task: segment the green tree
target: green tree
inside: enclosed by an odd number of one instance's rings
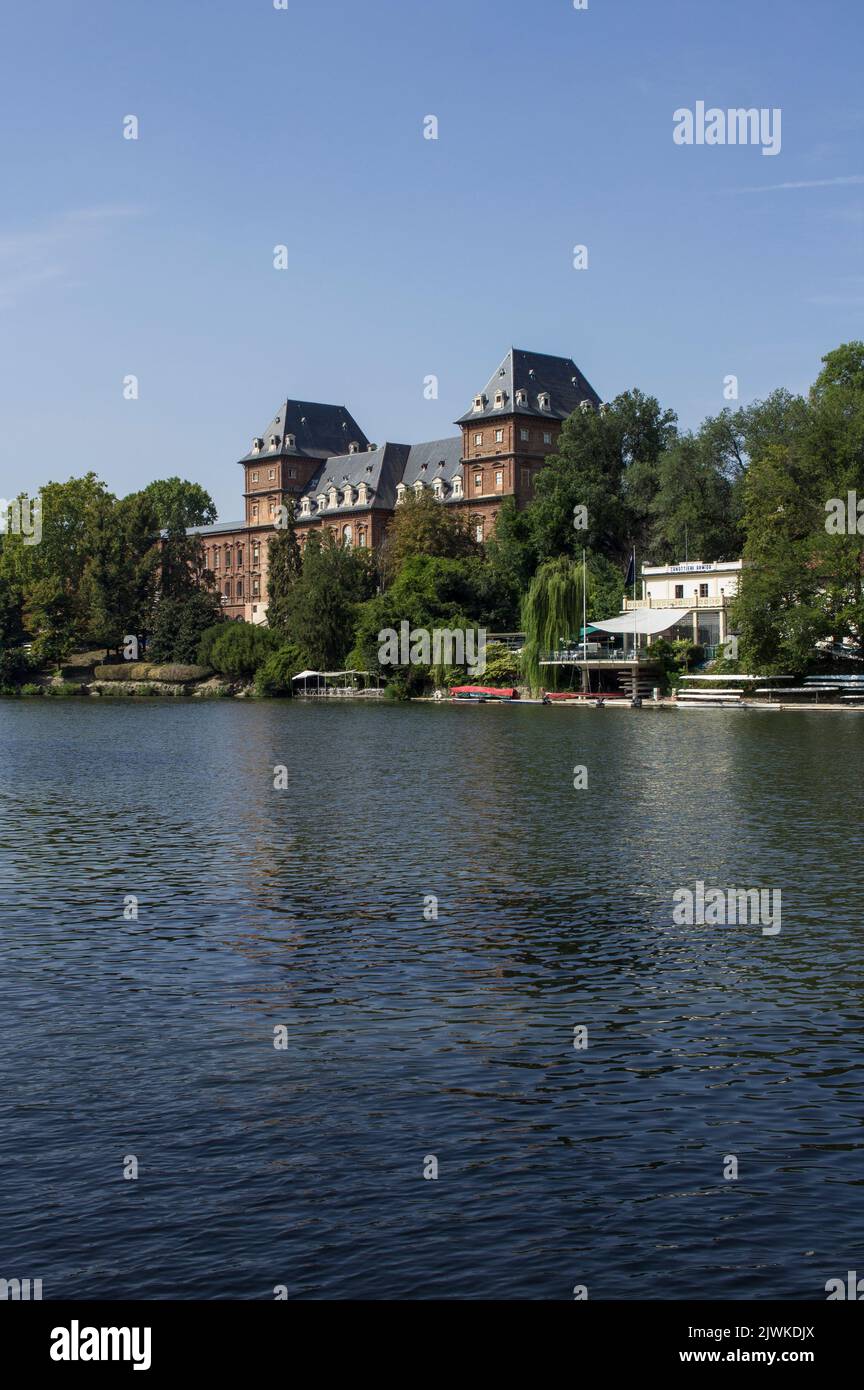
[[[396,509],[387,529],[380,559],[382,573],[387,582],[399,572],[405,561],[416,556],[432,556],[444,558],[464,558],[478,553],[478,546],[472,535],[470,519],[462,514],[441,504],[429,491],[425,490],[418,496],[410,492]]]
[[[304,551],[302,572],[294,584],[290,609],[286,616],[285,633],[303,654],[304,663],[315,669],[337,669],[341,666],[352,644],[357,606],[370,595],[374,586],[374,576],[368,554],[344,547],[328,532],[323,539],[316,532],[310,535]]]
[[[181,530],[197,526],[211,525],[217,521],[217,511],[211,496],[200,484],[182,480],[175,476],[167,479],[153,481],[143,489],[143,494],[150,502],[155,510],[158,528]]]
[[[523,604],[522,625],[526,640],[522,653],[522,668],[526,682],[535,693],[545,684],[554,684],[555,667],[540,668],[545,653],[557,650],[560,642],[578,636],[582,623],[584,586],[582,567],[565,555],[540,566],[530,585]]]
[[[556,454],[550,456],[535,482],[535,497],[526,509],[538,559],[542,562],[562,555],[581,556],[582,547],[613,561],[623,562],[633,543],[641,544],[649,528],[653,498],[657,488],[657,462],[675,435],[675,413],[662,409],[656,399],[631,389],[599,411],[578,409],[563,424]],[[577,508],[585,508],[585,515],[577,513]]]
[[[302,571],[302,553],[297,536],[295,504],[293,498],[287,497],[282,499],[287,513],[286,526],[278,528],[268,542],[267,581],[268,604],[267,619],[269,627],[283,634],[287,630],[288,616],[290,611],[292,590]]]

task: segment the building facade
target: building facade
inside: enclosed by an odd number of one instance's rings
[[[267,550],[284,499],[293,499],[301,547],[312,530],[326,527],[344,546],[379,547],[394,511],[408,494],[420,495],[427,491],[443,504],[468,515],[476,539],[482,543],[491,537],[502,501],[511,496],[520,509],[533,497],[535,477],[556,446],[563,422],[575,409],[594,409],[601,403],[598,395],[571,359],[511,349],[486,386],[474,396],[470,407],[457,421],[459,435],[413,445],[370,442],[346,407],[286,399],[242,459],[244,520],[194,529],[204,546],[207,567],[213,572],[228,617],[263,623],[267,606]]]
[[[671,630],[671,635],[691,637],[695,644],[706,646],[723,645],[729,636],[729,606],[738,592],[743,562],[738,560],[703,563],[699,561],[683,562],[667,566],[641,566],[643,597],[635,601],[631,598],[625,599],[625,610],[642,609],[682,610],[681,623]]]

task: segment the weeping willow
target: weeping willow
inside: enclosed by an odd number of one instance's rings
[[[522,602],[521,625],[527,639],[521,657],[523,677],[535,694],[546,685],[555,686],[560,667],[546,667],[541,674],[540,662],[544,655],[557,650],[561,640],[575,638],[581,632],[583,608],[583,568],[568,557],[561,557],[540,565]]]

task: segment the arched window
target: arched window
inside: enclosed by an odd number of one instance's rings
[[[351,548],[353,541],[353,529],[350,524],[343,527],[343,545],[347,548]]]

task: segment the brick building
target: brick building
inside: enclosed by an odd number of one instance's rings
[[[285,400],[263,434],[254,438],[249,452],[238,462],[244,471],[244,521],[196,528],[204,545],[207,565],[215,575],[227,616],[252,622],[265,621],[267,598],[267,548],[283,498],[294,498],[301,546],[311,530],[327,526],[343,544],[373,549],[381,543],[392,513],[406,495],[428,489],[443,504],[468,512],[478,541],[490,538],[502,500],[509,495],[522,508],[532,497],[536,473],[555,449],[562,422],[578,407],[595,408],[601,400],[571,359],[511,349],[486,386],[474,397],[470,409],[456,421],[460,435],[414,445],[371,443],[348,410],[341,406]]]

